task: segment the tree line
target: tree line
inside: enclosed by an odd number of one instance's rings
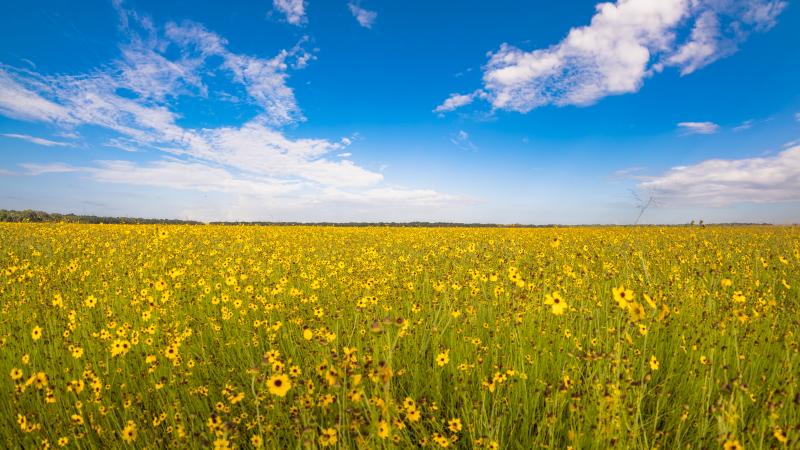
[[[419,221],[409,222],[309,222],[243,221],[214,221],[207,224],[214,225],[244,225],[267,226],[326,226],[349,227],[422,227],[497,228],[549,228],[565,226],[591,227],[612,226],[627,226],[625,225],[594,224],[588,225],[574,225],[544,224],[540,225],[520,224],[464,223],[440,222],[423,222]],[[12,210],[0,209],[0,222],[35,223],[55,222],[91,224],[175,224],[204,225],[204,222],[189,220],[119,217],[51,213],[34,210]],[[765,223],[717,223],[716,225],[770,225]],[[696,226],[694,221],[688,224],[670,225],[673,226]],[[635,226],[666,226],[664,225],[645,225],[639,224]],[[701,220],[700,227],[705,225]]]
[[[94,224],[202,224],[202,222],[185,220],[165,219],[153,219],[122,217],[116,217],[68,214],[50,213],[42,211],[30,210],[10,210],[0,209],[0,222],[38,223],[51,222]]]

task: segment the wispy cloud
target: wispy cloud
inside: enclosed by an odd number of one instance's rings
[[[645,168],[636,166],[638,167],[631,167],[620,169],[612,173],[610,177],[612,180],[629,179],[637,179],[641,177],[638,174],[642,172]]]
[[[743,122],[739,125],[733,128],[733,131],[743,131],[752,128],[755,123],[755,120],[750,119]]]
[[[231,75],[233,80],[243,86],[251,101],[265,110],[264,118],[276,125],[281,125],[302,119],[302,115],[296,102],[293,91],[287,84],[288,77],[287,70],[289,66],[298,69],[303,68],[315,57],[301,46],[307,41],[306,36],[292,49],[282,51],[272,58],[268,59],[234,53],[227,49],[227,40],[196,23],[185,22],[181,24],[168,23],[165,30],[165,36],[189,52],[188,65],[195,64],[199,67],[211,57],[221,57],[223,62],[215,68]]]
[[[673,205],[690,204],[721,207],[741,202],[772,202],[800,200],[800,145],[785,150],[774,156],[749,158],[733,160],[714,159],[705,161],[693,165],[675,167],[658,176],[652,177],[638,185],[640,189],[654,192],[661,200]]]
[[[737,46],[751,31],[766,31],[772,27],[787,4],[781,0],[619,0],[598,4],[596,13],[588,25],[571,29],[562,41],[548,48],[526,51],[509,44],[503,44],[490,57],[483,74],[483,89],[493,108],[524,112],[546,105],[589,105],[606,96],[632,93],[639,90],[647,78],[669,67],[676,67],[683,75],[687,75],[719,59],[735,52]],[[447,111],[470,103],[462,100],[441,111]],[[681,32],[686,27],[692,28],[687,38],[680,40]]]
[[[358,204],[381,204],[396,205],[419,206],[440,206],[445,204],[470,202],[470,200],[461,197],[445,194],[429,189],[412,189],[394,186],[369,189],[357,194],[333,188],[325,191],[323,198],[328,201],[334,201]]]
[[[705,121],[703,122],[681,122],[677,124],[684,134],[713,134],[717,132],[720,128],[718,124],[711,122]]]
[[[390,204],[394,207],[403,206],[409,207],[414,206],[425,207],[464,202],[468,199],[438,192],[434,190],[408,188],[400,186],[383,186],[354,191],[344,186],[327,186],[320,189],[309,183],[234,172],[221,166],[215,166],[172,159],[166,159],[149,163],[139,164],[122,160],[111,160],[97,161],[93,166],[74,166],[62,163],[38,164],[21,164],[27,175],[35,176],[56,173],[78,173],[98,182],[206,192],[217,192],[244,196],[251,207],[267,197],[283,206],[311,207],[325,203],[347,204],[364,206]]]
[[[273,7],[285,15],[287,22],[294,25],[303,25],[306,21],[306,13],[305,9],[306,7],[305,0],[273,0]]]
[[[268,195],[283,194],[297,190],[302,184],[258,177],[236,177],[225,169],[204,164],[187,162],[174,159],[168,159],[145,164],[137,164],[129,161],[119,160],[97,161],[95,166],[73,166],[62,163],[42,164],[21,164],[27,175],[40,175],[52,173],[84,173],[92,179],[100,182],[194,190],[205,192],[247,193],[255,195]]]
[[[367,10],[361,7],[355,2],[349,2],[348,5],[349,9],[359,24],[363,27],[368,28],[372,28],[374,23],[377,18],[377,12]]]
[[[49,146],[49,147],[56,146],[69,146],[70,144],[68,143],[41,138],[25,134],[4,133],[0,135],[9,138],[18,139],[30,142],[38,145]]]
[[[199,163],[194,163],[176,160],[164,160],[140,165],[127,161],[100,161],[98,166],[84,169],[96,181],[104,182],[194,190],[204,192],[247,193],[252,195],[271,196],[293,192],[300,188],[301,183],[254,176],[236,176],[228,170]]]
[[[782,147],[784,148],[788,148],[798,146],[800,145],[800,139],[796,139],[791,141],[790,141],[783,144]]]
[[[432,112],[441,113],[452,111],[461,107],[469,104],[473,102],[476,95],[475,93],[467,94],[463,94],[453,93],[440,105],[436,107]]]
[[[54,173],[71,173],[84,171],[81,168],[62,163],[34,164],[35,163],[24,163],[19,165],[26,170],[26,174],[35,176],[38,175]]]
[[[476,151],[477,147],[470,139],[469,135],[465,130],[460,130],[450,138],[450,142],[459,148],[463,150]]]
[[[157,155],[155,160],[141,161],[107,160],[77,167],[61,163],[23,165],[28,175],[36,176],[51,173],[75,173],[98,182],[224,193],[256,197],[260,203],[283,196],[296,198],[298,202],[373,200],[377,202],[405,195],[408,202],[452,197],[432,191],[384,186],[384,175],[343,158],[356,135],[335,140],[287,136],[281,127],[305,120],[288,83],[290,70],[302,68],[316,57],[305,49],[307,38],[267,59],[230,51],[226,39],[195,22],[170,22],[162,27],[156,26],[150,18],[124,8],[117,2],[121,28],[128,41],[120,45],[120,58],[93,71],[75,75],[46,75],[0,65],[0,114],[23,120],[48,123],[66,135],[77,136],[77,130],[83,126],[99,126],[116,134],[102,145],[130,152],[148,150],[147,156]],[[190,96],[207,102],[224,94],[233,95],[245,99],[256,113],[239,125],[193,128],[180,125],[179,99]],[[296,13],[305,11],[292,2],[276,2]],[[55,141],[39,140],[42,145],[63,145]]]
[[[29,120],[66,123],[71,121],[69,112],[65,107],[48,100],[35,91],[46,91],[50,90],[46,85],[36,82],[36,78],[30,77],[29,87],[24,86],[17,81],[5,70],[4,66],[0,64],[0,113],[6,116],[23,120]]]
[[[344,144],[321,139],[290,139],[280,132],[270,128],[256,120],[239,127],[227,127],[203,130],[193,135],[193,139],[181,148],[167,150],[177,155],[185,155],[190,157],[224,165],[244,171],[286,178],[298,178],[324,185],[339,186],[366,186],[380,182],[384,178],[380,174],[364,169],[347,160],[330,160],[327,155],[347,148]]]

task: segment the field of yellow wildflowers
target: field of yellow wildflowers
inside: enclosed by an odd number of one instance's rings
[[[726,448],[800,448],[800,227],[688,227],[520,229],[480,228],[367,228],[33,224],[0,224],[0,381],[0,448],[165,448],[412,448]]]

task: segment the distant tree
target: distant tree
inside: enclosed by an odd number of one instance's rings
[[[657,200],[653,191],[648,191],[646,199],[641,196],[639,192],[635,190],[630,190],[631,193],[634,199],[636,207],[639,211],[639,213],[633,225],[638,225],[645,211],[652,207],[656,207],[660,205]]]

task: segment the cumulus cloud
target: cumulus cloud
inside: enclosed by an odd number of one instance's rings
[[[702,122],[681,122],[676,125],[682,129],[685,134],[713,134],[717,132],[720,128],[718,124],[711,122],[706,121]]]
[[[800,145],[782,151],[774,156],[749,158],[734,160],[712,159],[688,166],[675,167],[658,176],[651,177],[637,185],[640,189],[654,192],[659,199],[669,204],[690,204],[722,207],[741,202],[753,202],[762,203],[800,200]]]
[[[775,25],[777,18],[787,3],[780,0],[618,0],[597,5],[595,14],[588,25],[571,29],[562,41],[547,48],[527,51],[506,43],[490,55],[483,74],[483,89],[492,107],[524,113],[545,105],[591,105],[603,97],[637,92],[647,78],[669,67],[676,67],[684,76],[736,51],[737,45],[753,31],[766,31]],[[458,100],[436,112],[448,111],[470,103],[465,97]],[[680,39],[685,28],[692,29],[687,38]]]
[[[273,0],[273,7],[285,15],[287,22],[294,25],[301,25],[306,22],[305,0]]]
[[[64,142],[56,141],[51,140],[37,137],[25,134],[5,133],[0,135],[9,138],[18,139],[33,143],[39,145],[51,147],[54,146],[69,146],[70,144]]]
[[[374,23],[377,18],[377,12],[367,10],[361,7],[357,3],[351,2],[348,5],[349,9],[359,24],[363,27],[368,28],[372,28]]]

